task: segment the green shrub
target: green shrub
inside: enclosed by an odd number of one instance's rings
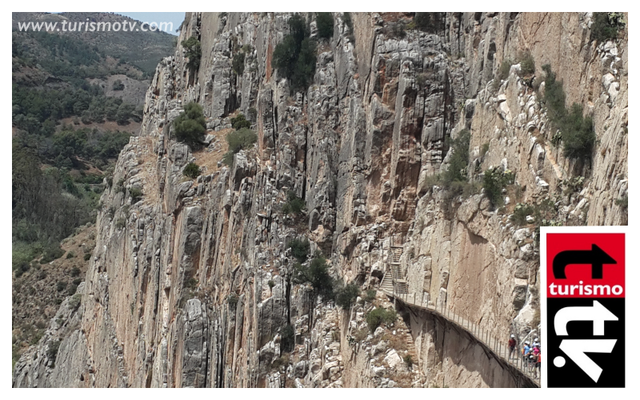
[[[133,187],[129,189],[129,193],[131,197],[133,205],[134,204],[136,203],[142,198],[143,194],[143,193],[141,189],[136,187]]]
[[[185,142],[188,144],[198,144],[202,142],[206,128],[206,122],[203,113],[202,107],[197,102],[191,102],[186,105],[183,113],[182,113],[173,121],[176,137],[179,141]]]
[[[284,37],[283,41],[278,43],[273,53],[272,62],[272,67],[278,69],[278,75],[289,80],[292,91],[299,90],[299,91],[306,90],[315,73],[316,53],[315,42],[309,39],[309,32],[306,26],[304,19],[298,15],[295,15],[289,19],[288,23],[290,27],[290,34]]]
[[[15,277],[18,278],[20,277],[31,268],[31,264],[27,262],[25,262],[21,264],[15,269]]]
[[[596,40],[599,42],[616,39],[620,30],[624,29],[625,24],[622,13],[614,12],[594,12],[592,18],[593,21],[591,27],[590,40]]]
[[[481,148],[480,153],[481,158],[483,158],[485,156],[488,151],[490,146],[488,142],[486,143],[484,143]]]
[[[306,267],[299,263],[294,264],[294,270],[292,278],[294,282],[299,284],[306,283],[310,283],[316,295],[321,295],[328,300],[333,299],[334,295],[333,290],[334,283],[328,272],[328,266],[324,257],[320,255],[316,255],[310,263],[308,267]]]
[[[511,67],[513,65],[513,61],[509,59],[505,59],[501,64],[497,72],[496,76],[498,83],[508,78]]]
[[[77,277],[79,276],[81,272],[79,268],[76,266],[74,266],[71,271],[70,274],[72,277]]]
[[[551,142],[551,143],[554,147],[558,147],[561,144],[562,140],[562,132],[558,131],[556,131],[552,137]]]
[[[592,118],[583,116],[583,108],[580,104],[574,103],[568,111],[565,107],[566,96],[561,82],[556,80],[556,75],[552,71],[550,65],[546,64],[541,68],[546,72],[545,83],[544,102],[547,108],[547,113],[552,123],[562,134],[553,136],[552,143],[557,144],[563,142],[563,153],[567,158],[575,159],[590,160],[596,140]]]
[[[91,257],[91,253],[88,253],[84,254],[84,261],[88,261]]]
[[[74,294],[68,303],[69,309],[76,311],[79,307],[81,303],[82,295],[80,294]]]
[[[566,157],[574,159],[591,159],[593,148],[596,142],[596,136],[593,127],[593,122],[591,117],[583,117],[583,107],[575,102],[571,108],[571,110],[564,119],[561,124],[563,148],[563,152]]]
[[[195,179],[199,176],[201,172],[200,167],[196,164],[192,162],[189,162],[185,167],[183,171],[183,175],[193,179]]]
[[[234,159],[234,154],[236,154],[232,151],[228,151],[223,155],[222,162],[229,167],[232,167]]]
[[[432,33],[437,33],[443,31],[445,27],[444,21],[445,13],[441,12],[417,12],[414,17],[413,24],[415,28],[425,32]]]
[[[288,244],[288,248],[290,248],[292,256],[296,258],[301,264],[306,261],[308,257],[310,249],[310,242],[306,239],[302,240],[298,239],[292,239]]]
[[[369,328],[372,333],[383,323],[388,326],[390,326],[396,321],[397,315],[395,311],[377,307],[373,310],[367,313],[365,318]]]
[[[293,88],[297,90],[305,90],[310,84],[315,74],[316,62],[316,45],[314,41],[306,37],[301,44],[296,62],[294,71],[291,77],[291,83]]]
[[[124,90],[125,86],[122,82],[122,81],[118,79],[114,81],[112,89],[115,91],[119,91]]]
[[[373,301],[376,297],[376,290],[372,289],[368,290],[367,289],[364,299],[367,302],[373,302]]]
[[[29,265],[32,260],[41,254],[43,250],[41,245],[39,243],[29,244],[21,242],[13,242],[12,245],[12,269],[16,270],[17,269],[24,265]],[[14,227],[14,232],[18,229],[20,229],[20,225],[16,226],[18,227]]]
[[[529,76],[535,73],[535,64],[534,59],[529,50],[525,52],[520,53],[518,59],[519,57],[519,61],[521,68],[521,76]]]
[[[503,171],[502,168],[496,167],[498,168],[490,168],[485,171],[483,181],[483,187],[488,198],[494,206],[502,206],[503,202],[502,191],[507,185],[513,183],[514,177],[513,173],[509,170]]]
[[[275,287],[275,282],[273,280],[269,280],[268,283],[269,288],[272,289],[273,289],[274,285]]]
[[[624,209],[628,209],[628,195],[623,196],[623,197],[616,199],[615,204],[619,206]]]
[[[328,12],[318,12],[317,15],[316,21],[318,32],[318,36],[322,38],[329,38],[333,36],[333,32],[334,20],[332,13]]]
[[[453,141],[451,147],[453,148],[453,152],[449,166],[443,177],[445,184],[449,184],[453,182],[467,182],[467,171],[469,159],[470,132],[465,129],[460,131],[457,137]]]
[[[344,287],[337,290],[336,293],[336,304],[345,310],[349,310],[354,303],[360,292],[358,285],[354,284],[349,284]]]
[[[562,224],[554,220],[558,214],[558,206],[552,199],[547,197],[542,200],[538,203],[533,205],[533,215],[536,225],[537,225],[535,238],[539,241],[539,226],[561,226]]]
[[[293,75],[299,51],[300,44],[297,43],[292,35],[288,35],[284,37],[283,41],[277,44],[272,56],[272,67],[277,69],[279,77],[290,79]]]
[[[63,256],[65,252],[61,249],[59,245],[55,244],[50,246],[45,249],[43,256],[41,260],[41,264],[45,264],[50,262]]]
[[[50,360],[52,360],[55,366],[55,363],[61,342],[58,340],[53,340],[48,343],[47,351],[47,355]]]
[[[244,115],[245,114],[239,113],[238,115],[230,120],[232,126],[235,130],[239,130],[245,128],[250,128],[251,126],[251,122],[247,120],[246,119]]]
[[[189,278],[184,280],[183,285],[184,288],[187,289],[192,290],[196,288],[198,284],[198,279],[197,279],[193,276]]]
[[[299,215],[301,214],[305,207],[305,203],[303,199],[297,197],[294,191],[288,191],[288,197],[287,201],[284,205],[282,210],[284,215],[287,215],[291,213]]]
[[[232,62],[232,68],[236,75],[242,75],[244,71],[245,53],[243,52],[239,52],[234,55]]]
[[[528,224],[525,217],[532,215],[534,212],[534,207],[528,204],[519,203],[514,207],[514,212],[509,219],[517,225],[522,226]]]
[[[250,147],[257,142],[257,136],[255,132],[247,128],[242,128],[242,129],[228,133],[226,137],[229,146],[229,150],[233,152],[234,154],[239,152],[240,150],[249,148]]]
[[[562,86],[562,82],[556,80],[556,74],[552,72],[550,64],[546,64],[541,67],[545,73],[545,81],[544,102],[546,106],[549,119],[556,125],[560,125],[566,114],[566,110],[565,105],[566,97]]]
[[[403,359],[408,368],[411,369],[413,365],[413,360],[411,355],[409,354],[407,354],[407,355],[403,357]]]
[[[568,179],[562,180],[561,184],[564,189],[563,192],[564,195],[569,196],[575,193],[579,193],[583,188],[585,177],[583,176],[575,176]]]
[[[66,256],[66,259],[70,259],[75,257],[76,255],[73,251],[69,251]]]
[[[186,55],[189,60],[187,65],[190,69],[195,70],[199,68],[202,53],[200,41],[194,37],[190,37],[189,39],[182,41],[181,45],[185,48]]]
[[[63,281],[58,281],[56,285],[56,290],[59,292],[61,292],[66,289],[67,285],[67,282]]]

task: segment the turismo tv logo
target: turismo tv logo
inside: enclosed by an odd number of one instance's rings
[[[543,354],[545,359],[547,387],[625,387],[625,233],[584,233],[584,228],[578,233],[568,233],[564,230],[542,229],[543,240],[546,245],[542,249],[541,256],[546,263],[546,333],[543,337]],[[597,228],[587,227],[592,232]]]

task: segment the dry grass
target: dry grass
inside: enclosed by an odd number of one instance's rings
[[[142,148],[139,150],[143,157],[141,161],[142,170],[141,174],[143,179],[143,191],[144,197],[141,199],[144,201],[149,200],[156,202],[160,197],[159,183],[157,177],[157,157],[153,149],[153,137],[145,136],[139,138],[138,145]]]
[[[353,335],[354,339],[359,343],[365,340],[367,337],[369,333],[369,329],[366,327],[355,331],[355,333]]]
[[[207,134],[211,134],[215,136],[219,145],[215,151],[208,151],[206,148],[193,153],[193,154],[196,159],[196,163],[201,169],[202,173],[208,175],[213,174],[219,171],[218,162],[221,161],[224,155],[228,150],[228,144],[226,140],[226,135],[234,130],[231,128],[221,130],[212,132],[207,132]]]
[[[18,356],[25,350],[29,344],[34,344],[43,333],[58,310],[62,301],[75,292],[76,283],[83,281],[90,259],[85,260],[85,254],[91,254],[95,245],[96,231],[95,225],[90,225],[78,229],[77,233],[61,242],[61,247],[64,252],[63,256],[47,264],[41,264],[36,261],[30,270],[26,272],[19,278],[14,278],[12,290],[12,315],[14,322],[12,329],[12,334],[16,340],[14,348]],[[65,289],[58,291],[57,286],[58,281],[66,283]]]
[[[403,338],[401,333],[397,331],[396,335],[390,334],[392,333],[388,331],[383,335],[382,340],[389,342],[389,347],[394,349],[400,353],[408,350],[407,342]]]

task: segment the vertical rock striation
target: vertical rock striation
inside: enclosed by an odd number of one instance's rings
[[[309,287],[291,281],[293,260],[288,241],[305,236],[327,257],[332,275],[367,289],[376,289],[388,267],[388,246],[401,245],[400,269],[407,278],[409,290],[434,303],[445,304],[498,337],[536,327],[538,259],[534,225],[517,226],[509,217],[515,203],[553,202],[555,224],[625,224],[626,209],[620,200],[627,194],[627,38],[598,45],[588,41],[591,14],[443,13],[443,29],[393,34],[393,24],[413,18],[411,13],[351,13],[349,29],[344,13],[334,13],[333,38],[318,40],[316,73],[308,90],[291,94],[286,79],[280,79],[270,63],[274,49],[288,31],[288,13],[189,13],[182,25],[179,42],[194,35],[203,46],[199,69],[189,70],[183,49],[161,61],[147,93],[141,131],[121,152],[110,186],[101,199],[96,246],[77,310],[63,302],[64,325],[53,320],[43,339],[15,364],[14,387],[378,387],[443,385],[472,387],[517,385],[516,380],[445,323],[405,313],[392,327],[367,332],[366,312],[372,305],[361,301],[348,312],[315,297]],[[598,142],[590,166],[566,158],[552,142],[554,133],[538,95],[518,74],[520,65],[514,65],[505,81],[493,82],[503,60],[515,59],[528,50],[536,62],[536,77],[543,76],[541,65],[550,64],[564,84],[568,104],[578,102],[593,116]],[[512,171],[519,190],[509,189],[506,207],[496,210],[483,193],[456,195],[433,179],[447,169],[452,154],[450,140],[465,128],[471,130],[469,178],[478,182],[490,166]],[[208,131],[207,148],[195,152],[172,136],[172,123],[188,101],[203,105]],[[259,139],[255,148],[236,153],[232,167],[220,163],[231,118],[239,111],[251,118]],[[281,212],[289,191],[306,201],[306,210],[301,218]],[[181,170],[194,161],[205,168],[197,180],[184,177]],[[232,69],[232,59],[244,51],[244,71],[238,76]],[[287,349],[286,325],[293,326],[293,350]],[[392,307],[379,291],[375,305]],[[578,188],[575,177],[586,175]],[[140,202],[131,192],[143,192]]]

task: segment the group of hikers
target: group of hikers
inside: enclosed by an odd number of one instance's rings
[[[537,338],[535,338],[532,345],[528,340],[525,340],[521,352],[524,367],[531,372],[537,377],[540,371],[541,363],[541,346]],[[509,359],[511,360],[515,352],[517,343],[514,335],[511,335],[508,343],[509,349]]]

